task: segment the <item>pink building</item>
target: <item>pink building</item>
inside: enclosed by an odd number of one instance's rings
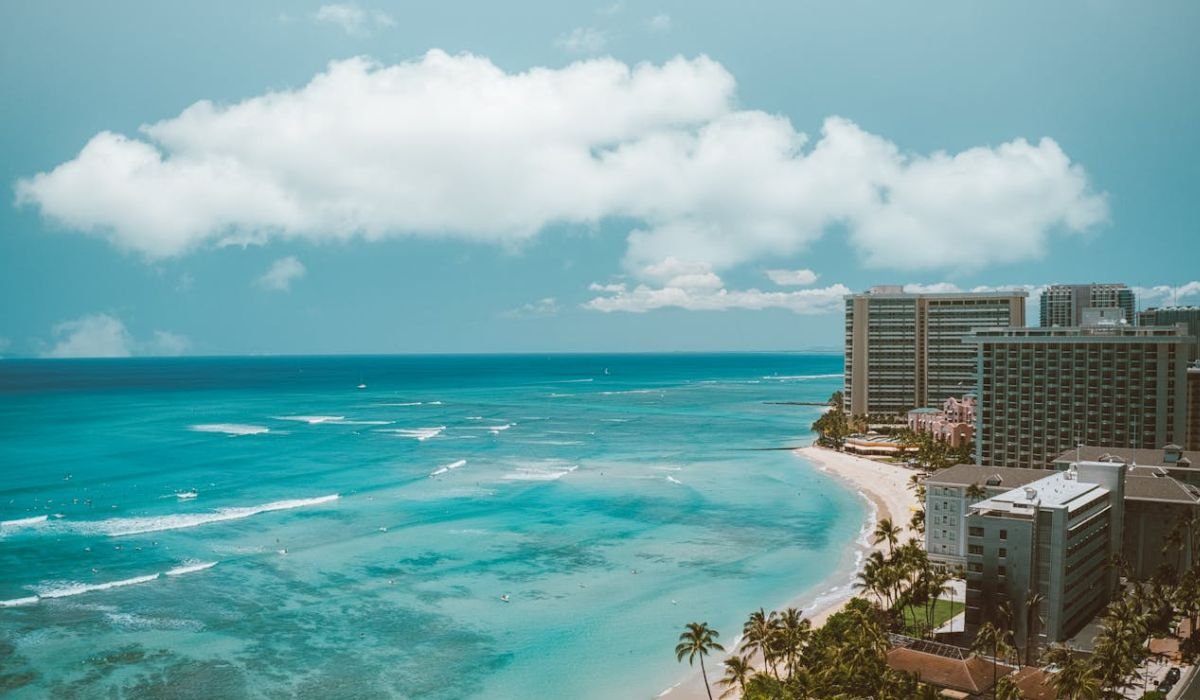
[[[966,394],[960,399],[950,397],[944,402],[941,409],[927,408],[919,408],[908,412],[907,421],[909,429],[917,433],[929,433],[936,439],[947,443],[953,447],[958,447],[973,440],[975,419],[976,397],[972,394]]]

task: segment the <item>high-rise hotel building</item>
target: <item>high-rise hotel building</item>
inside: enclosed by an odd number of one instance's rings
[[[1191,345],[1190,358],[1193,362],[1200,360],[1200,306],[1175,306],[1171,307],[1159,307],[1143,310],[1138,313],[1138,325],[1147,326],[1170,326],[1182,323],[1187,325],[1187,334],[1197,340]]]
[[[901,286],[877,286],[866,292],[845,297],[845,325],[844,406],[848,412],[858,415],[898,415],[915,408],[939,406],[946,398],[974,391],[977,379],[975,347],[963,343],[963,338],[978,328],[1025,325],[1025,291],[973,293],[906,293]]]
[[[1121,315],[1128,325],[1134,325],[1136,301],[1133,291],[1123,284],[1085,284],[1081,285],[1050,285],[1042,294],[1040,300],[1040,327],[1076,327],[1083,325],[1085,309],[1120,309]]]
[[[1150,449],[1185,441],[1187,417],[1187,355],[1192,338],[1186,336],[1184,327],[1137,327],[1111,325],[1079,328],[1000,328],[978,331],[967,340],[978,350],[978,401],[976,409],[976,462],[993,466],[1046,468],[1055,457],[1079,444]]]

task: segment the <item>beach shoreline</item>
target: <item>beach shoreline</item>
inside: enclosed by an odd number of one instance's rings
[[[907,487],[914,470],[820,447],[812,446],[792,450],[793,454],[809,462],[819,470],[854,490],[867,501],[870,507],[860,535],[854,542],[855,563],[849,573],[841,566],[817,586],[794,597],[777,610],[793,607],[802,609],[814,628],[820,627],[835,613],[842,610],[855,593],[853,581],[869,553],[874,550],[886,552],[887,544],[871,545],[871,534],[881,518],[889,518],[904,529],[903,539],[916,535],[907,527],[913,510],[919,506],[915,493]],[[670,700],[707,700],[703,680],[697,668],[683,680],[658,696]],[[726,655],[710,657],[708,665],[710,683],[714,684],[723,674],[721,664]],[[726,641],[740,640],[740,629]],[[737,643],[727,645],[727,651],[733,653]]]

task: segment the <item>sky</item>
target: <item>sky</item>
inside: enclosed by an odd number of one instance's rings
[[[1139,305],[1200,304],[1200,41],[1200,4],[1193,2],[683,2],[317,2],[44,2],[0,5],[0,357],[264,354],[838,350],[841,346],[843,295],[886,283],[940,291],[1023,287],[1035,296],[1048,283],[1123,282],[1139,289]]]

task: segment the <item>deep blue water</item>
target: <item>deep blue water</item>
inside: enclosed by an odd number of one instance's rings
[[[16,697],[283,697],[540,698],[653,697],[686,674],[671,652],[683,623],[706,619],[731,641],[747,611],[778,605],[848,573],[865,508],[857,496],[781,447],[805,444],[819,408],[771,403],[823,400],[840,386],[841,356],[780,354],[220,358],[2,362],[0,368],[0,686]]]

